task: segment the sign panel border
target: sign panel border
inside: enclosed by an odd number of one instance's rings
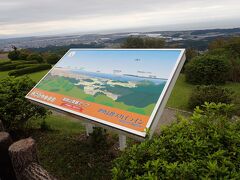
[[[136,136],[143,138],[145,138],[147,134],[146,131],[142,132],[126,127],[109,122],[95,117],[91,116],[78,112],[62,107],[60,107],[56,105],[30,97],[29,95],[48,74],[54,69],[57,64],[63,60],[65,56],[67,56],[70,51],[75,51],[73,50],[80,51],[140,51],[144,50],[151,51],[157,51],[155,50],[162,51],[180,51],[178,58],[163,89],[156,103],[147,123],[146,128],[151,130],[150,131],[150,132],[151,137],[161,116],[164,108],[171,93],[173,87],[178,76],[185,61],[185,49],[105,49],[101,48],[97,49],[81,48],[73,48],[68,50],[62,58],[50,69],[46,75],[42,77],[39,81],[29,92],[25,97],[31,101],[43,106],[46,106],[52,109],[69,114],[69,113],[83,118],[86,118],[89,122],[94,121],[104,126],[111,127],[109,128],[117,129],[131,135]]]

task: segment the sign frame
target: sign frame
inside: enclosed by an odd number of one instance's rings
[[[83,120],[88,123],[91,123],[104,128],[116,131],[121,134],[124,134],[135,139],[141,140],[145,139],[147,135],[147,131],[148,131],[151,138],[161,117],[162,114],[168,99],[170,95],[184,63],[186,59],[185,53],[185,49],[147,49],[106,49],[102,48],[96,49],[90,48],[73,48],[68,50],[62,58],[49,70],[47,74],[42,77],[38,82],[28,93],[25,97],[31,102],[38,105],[49,108],[56,111],[67,115],[77,119]],[[178,58],[172,70],[156,103],[153,109],[148,121],[146,125],[147,130],[142,132],[135,130],[106,121],[101,119],[78,112],[62,107],[52,104],[30,97],[29,95],[41,82],[57,65],[61,61],[67,56],[69,52],[74,50],[79,51],[136,51],[143,51],[141,50],[154,51],[158,50],[161,51],[180,51]]]

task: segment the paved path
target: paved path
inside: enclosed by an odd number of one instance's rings
[[[161,126],[165,125],[169,125],[170,124],[174,121],[176,120],[177,115],[181,115],[187,117],[191,115],[191,112],[186,111],[172,108],[165,108],[162,116],[159,122],[155,132],[157,133],[161,132],[160,131]]]

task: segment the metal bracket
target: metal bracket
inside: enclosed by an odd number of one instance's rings
[[[119,134],[119,147],[120,151],[123,151],[127,146],[126,140],[126,136],[121,134]]]
[[[93,131],[93,129],[94,125],[90,123],[86,123],[85,127],[86,125],[86,135],[89,136]]]

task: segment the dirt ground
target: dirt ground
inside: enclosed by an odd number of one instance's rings
[[[5,60],[8,59],[8,54],[6,53],[1,54],[0,52],[0,60],[3,59]]]

